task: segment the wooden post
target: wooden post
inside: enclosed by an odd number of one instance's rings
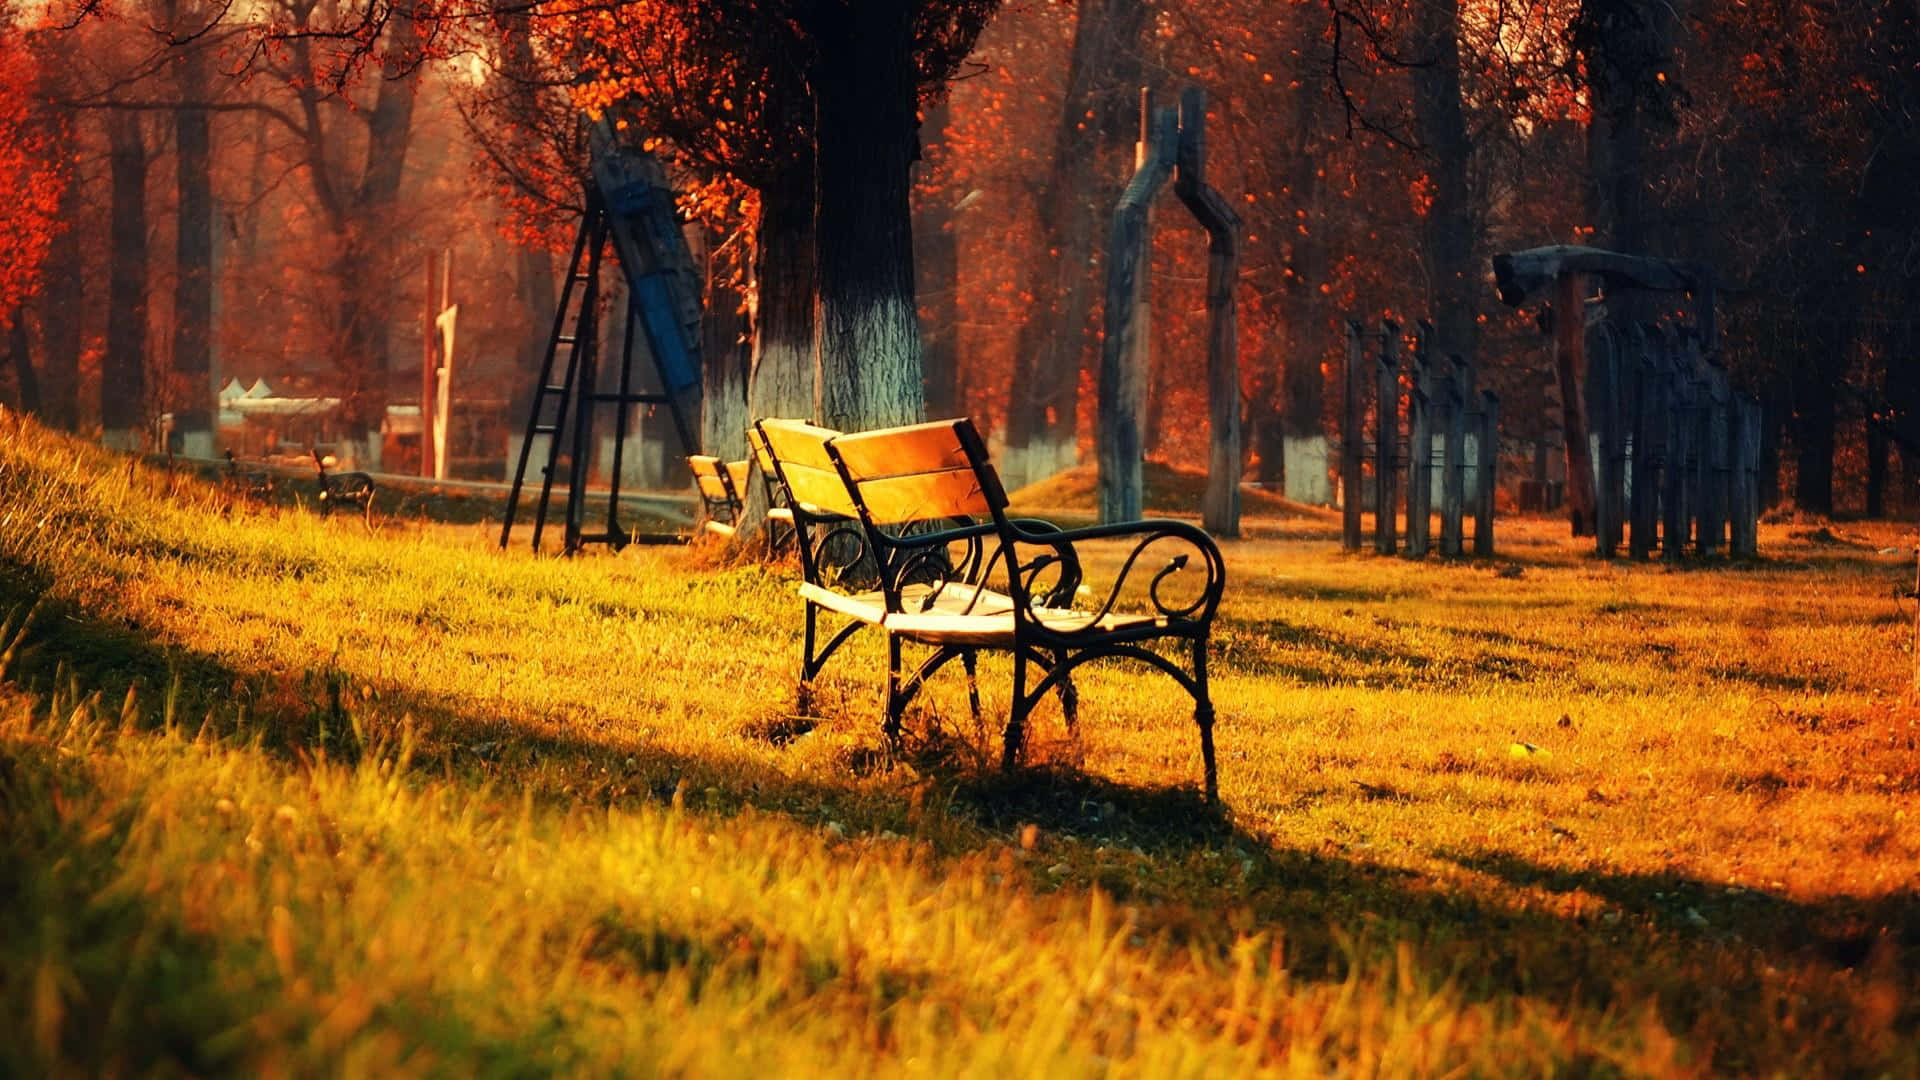
[[[1658,367],[1651,351],[1658,345],[1645,326],[1633,326],[1629,332],[1629,362],[1633,371],[1632,449],[1629,512],[1629,555],[1636,560],[1647,560],[1654,545],[1657,522],[1658,492],[1656,484],[1658,458],[1663,437],[1660,422],[1662,410]]]
[[[1599,453],[1595,499],[1595,552],[1602,559],[1614,558],[1622,538],[1622,531],[1625,440],[1623,428],[1621,381],[1619,377],[1621,342],[1615,326],[1607,324],[1600,329],[1603,348],[1600,353],[1589,357],[1587,411]]]
[[[1731,403],[1729,440],[1733,458],[1731,469],[1732,534],[1730,540],[1730,556],[1738,558],[1751,558],[1757,554],[1757,525],[1759,513],[1759,463],[1761,414],[1758,402],[1745,396],[1736,396]]]
[[[1728,543],[1727,526],[1730,498],[1730,443],[1731,433],[1730,412],[1731,398],[1726,369],[1713,357],[1709,357],[1707,363],[1709,410],[1707,421],[1708,434],[1704,464],[1707,473],[1702,544],[1703,554],[1717,553]]]
[[[1208,480],[1202,506],[1204,528],[1219,536],[1239,536],[1241,452],[1240,380],[1237,347],[1237,317],[1234,289],[1237,281],[1243,222],[1223,197],[1205,182],[1205,93],[1198,88],[1189,88],[1181,94],[1175,192],[1210,235],[1206,306],[1209,320],[1208,371],[1210,434]]]
[[[1583,275],[1567,271],[1559,276],[1554,307],[1555,362],[1561,396],[1562,420],[1567,465],[1566,500],[1574,536],[1592,535],[1595,527],[1595,499],[1593,466],[1589,444],[1583,389],[1586,372],[1585,341],[1585,292]]]
[[[437,358],[433,382],[434,406],[430,431],[433,447],[433,475],[436,480],[447,480],[451,442],[451,389],[455,359],[458,308],[452,301],[451,278],[453,266],[453,250],[445,249],[440,282],[439,309],[433,321]],[[423,439],[430,430],[423,424]]]
[[[1448,557],[1459,557],[1464,551],[1463,534],[1465,459],[1464,450],[1468,398],[1466,384],[1470,377],[1470,369],[1462,358],[1456,355],[1450,358],[1452,373],[1447,377],[1442,394],[1445,400],[1445,429],[1443,453],[1441,517],[1442,521],[1441,554]]]
[[[1378,357],[1376,398],[1375,479],[1375,550],[1380,555],[1393,555],[1397,549],[1396,522],[1397,497],[1396,482],[1398,467],[1396,459],[1399,434],[1399,325],[1387,319],[1383,324],[1381,348]]]
[[[1476,506],[1474,540],[1475,556],[1490,557],[1495,554],[1493,526],[1495,507],[1499,437],[1499,397],[1492,389],[1481,392],[1480,428],[1476,469],[1477,483],[1475,502]]]
[[[1099,425],[1098,481],[1102,521],[1111,522],[1138,520],[1142,514],[1143,493],[1141,420],[1146,390],[1145,353],[1147,336],[1139,318],[1145,301],[1149,254],[1148,214],[1153,199],[1171,176],[1177,151],[1178,115],[1174,108],[1153,109],[1150,92],[1142,90],[1142,138],[1136,149],[1137,168],[1114,210],[1110,235],[1105,300],[1105,322],[1097,400]]]
[[[1425,557],[1430,545],[1430,529],[1434,382],[1429,350],[1433,335],[1431,325],[1423,321],[1417,325],[1408,402],[1409,447],[1408,452],[1407,517],[1407,555],[1416,558]]]
[[[1362,419],[1365,359],[1363,329],[1357,321],[1349,321],[1343,385],[1344,389],[1342,420],[1341,471],[1342,485],[1341,497],[1343,521],[1343,550],[1356,551],[1361,548],[1362,444]]]
[[[1670,348],[1666,355],[1665,372],[1668,440],[1665,466],[1663,470],[1662,553],[1666,561],[1677,562],[1684,556],[1688,538],[1687,479],[1692,434],[1690,402],[1692,386],[1691,376],[1682,368],[1677,349]]]
[[[1687,536],[1692,539],[1695,552],[1703,555],[1708,549],[1708,503],[1710,483],[1711,387],[1701,361],[1698,338],[1691,329],[1683,327],[1679,334],[1686,374],[1691,384],[1690,440],[1687,479],[1689,489],[1687,499]]]
[[[1728,415],[1729,482],[1728,489],[1728,555],[1734,559],[1746,555],[1746,523],[1748,516],[1748,488],[1746,483],[1747,463],[1746,412],[1744,400],[1738,396],[1730,396]]]
[[[420,412],[420,477],[431,478],[437,475],[432,432],[437,395],[437,340],[439,333],[436,322],[441,306],[442,292],[438,278],[440,267],[439,256],[429,253],[426,258],[426,273],[423,306]]]

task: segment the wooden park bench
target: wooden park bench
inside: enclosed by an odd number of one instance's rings
[[[878,626],[888,639],[886,732],[896,738],[905,708],[933,673],[958,656],[972,680],[978,650],[1006,651],[1013,660],[1012,706],[1005,731],[1003,766],[1017,762],[1030,712],[1047,693],[1058,688],[1069,724],[1076,718],[1071,672],[1086,662],[1116,658],[1138,660],[1167,674],[1194,699],[1208,799],[1218,794],[1206,665],[1207,637],[1225,585],[1224,563],[1208,534],[1182,521],[1138,521],[1062,531],[1047,523],[1007,517],[1008,500],[972,422],[962,419],[845,435],[788,422],[764,421],[761,426],[794,501],[807,579],[800,588],[808,603],[806,679],[814,675],[814,621],[820,608],[848,616],[854,621],[829,643],[828,653],[861,625]],[[822,587],[804,534],[817,523],[829,534],[847,529],[850,520],[856,525],[878,587],[857,594]],[[1075,603],[1084,591],[1083,544],[1103,540],[1129,541],[1111,585],[1096,607]],[[934,652],[911,674],[901,664],[905,641],[932,647]],[[1185,664],[1146,646],[1169,640],[1185,648]],[[1184,588],[1172,579],[1191,568],[1202,572]]]
[[[317,500],[323,516],[329,516],[335,509],[346,508],[360,511],[366,524],[371,525],[375,482],[371,474],[359,471],[332,473],[328,472],[330,459],[322,456],[315,448],[311,452],[318,474],[318,489]]]
[[[704,455],[692,455],[687,458],[704,509],[702,529],[727,539],[734,535],[743,514],[748,465],[747,461],[725,462],[718,458]]]
[[[768,549],[771,554],[794,537],[794,520],[789,497],[775,465],[764,436],[757,425],[746,428],[746,437],[749,448],[749,459],[760,476],[766,501],[766,526]]]
[[[793,535],[792,516],[785,493],[757,428],[748,428],[749,456],[747,460],[724,462],[715,457],[698,455],[687,458],[704,508],[702,529],[727,539],[734,536],[744,518],[751,472],[759,471],[767,503],[765,535],[769,554],[776,552]]]

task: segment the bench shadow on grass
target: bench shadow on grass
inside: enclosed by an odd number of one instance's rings
[[[1097,887],[1134,906],[1137,929],[1224,951],[1238,929],[1283,928],[1290,972],[1297,978],[1340,980],[1352,969],[1355,927],[1376,948],[1406,939],[1470,1001],[1523,992],[1602,1012],[1657,999],[1670,1029],[1719,1035],[1720,1067],[1740,1068],[1745,1021],[1729,1001],[1758,1001],[1775,965],[1899,972],[1911,1003],[1920,997],[1920,899],[1911,889],[1869,901],[1841,898],[1806,903],[1754,890],[1732,895],[1716,883],[1683,876],[1566,870],[1503,854],[1441,855],[1529,893],[1586,891],[1611,904],[1622,918],[1605,929],[1516,898],[1491,897],[1405,869],[1335,853],[1277,847],[1189,789],[1147,788],[1055,767],[1001,774],[935,732],[901,752],[898,784],[802,779],[743,755],[677,753],[654,745],[535,733],[510,720],[476,728],[483,703],[398,689],[383,691],[373,710],[383,722],[410,715],[427,746],[415,768],[478,789],[510,774],[544,804],[683,802],[689,812],[727,814],[746,806],[808,826],[836,822],[850,835],[921,834],[933,840],[936,860],[1018,849],[1025,825],[1041,830],[1040,852],[1013,865],[1035,891],[1073,891]],[[110,704],[136,686],[143,698],[177,684],[181,716],[235,715],[235,699],[256,702],[239,734],[292,761],[305,760],[321,744],[336,762],[357,752],[340,734],[351,707],[318,678],[313,700],[294,708],[259,675],[238,670],[219,657],[170,645],[145,629],[58,604],[42,608],[9,677],[31,688],[46,686],[57,669]],[[597,947],[640,969],[681,965],[732,946],[695,935],[613,922],[596,931]],[[1849,999],[1815,988],[1798,1000],[1809,1030],[1824,1029],[1834,1054],[1867,1055],[1829,1022]],[[33,599],[43,584],[32,570],[0,565],[0,610]],[[1894,1022],[1910,1036],[1920,1020],[1910,1003]],[[1063,880],[1046,865],[1054,860],[1079,869]],[[947,819],[929,835],[915,816]],[[1110,862],[1124,850],[1137,860],[1130,869]]]

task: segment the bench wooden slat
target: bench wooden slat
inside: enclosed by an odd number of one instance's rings
[[[875,625],[892,618],[887,611],[885,594],[878,590],[849,595],[803,581],[798,588],[800,596],[837,613]],[[988,617],[1010,613],[1014,602],[1003,593],[983,589],[976,600],[972,586],[948,586],[939,590],[928,613],[952,617],[972,617],[967,611]],[[906,609],[915,610],[926,604],[931,588],[925,585],[912,585],[902,589],[902,603]]]
[[[832,442],[841,459],[856,478],[866,479],[971,468],[971,463],[958,432],[959,421],[946,420],[842,435]]]
[[[826,450],[826,443],[841,434],[833,430],[790,419],[768,419],[760,422],[761,429],[767,440],[770,450],[785,467],[803,466],[831,473],[835,473],[835,467]]]
[[[924,644],[959,645],[1003,645],[1011,642],[1016,634],[1013,612],[959,614],[937,610],[921,613],[891,613],[884,617],[883,624],[887,630]],[[1040,622],[1062,628],[1079,628],[1088,622],[1091,613],[1040,608],[1032,612]],[[1164,623],[1154,616],[1108,614],[1097,621],[1098,630],[1109,631]]]
[[[764,474],[771,476],[775,474],[774,464],[764,437],[758,428],[749,426],[746,431],[750,459],[754,460],[758,467]]]
[[[963,469],[890,476],[872,480],[857,480],[861,498],[873,523],[878,526],[990,514],[992,507],[976,473],[969,468]]]
[[[815,516],[835,516],[851,518],[857,513],[843,482],[837,472],[816,468],[795,462],[784,462],[782,472],[790,497],[795,503]]]
[[[733,489],[737,497],[744,500],[746,496],[749,473],[749,463],[745,460],[726,462],[725,467],[733,484]]]

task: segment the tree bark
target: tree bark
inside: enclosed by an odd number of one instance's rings
[[[76,431],[79,421],[79,372],[83,330],[81,318],[85,300],[85,276],[79,229],[83,216],[82,187],[70,146],[65,164],[69,178],[59,204],[60,229],[53,236],[42,272],[40,309],[42,420],[50,426],[67,431]]]
[[[1829,516],[1834,510],[1833,487],[1837,418],[1836,371],[1845,372],[1845,360],[1836,358],[1829,365],[1809,366],[1796,388],[1793,430],[1796,457],[1795,502],[1799,510]],[[1831,344],[1834,349],[1844,349],[1849,334],[1835,332]]]
[[[365,114],[368,137],[359,181],[333,220],[333,228],[342,245],[336,268],[341,290],[340,323],[343,374],[342,421],[367,436],[364,464],[377,468],[379,430],[388,402],[391,361],[388,334],[395,313],[395,253],[402,239],[392,219],[405,166],[418,81],[417,27],[410,7],[394,13],[382,55],[382,75],[373,107]],[[324,165],[313,165],[316,184],[327,183]],[[325,161],[326,146],[310,149],[310,157]],[[310,127],[309,140],[323,138],[317,122]]]
[[[1476,303],[1475,220],[1468,179],[1471,148],[1461,101],[1458,0],[1428,0],[1416,6],[1415,51],[1426,62],[1412,70],[1419,130],[1428,160],[1434,196],[1422,222],[1428,278],[1428,301],[1437,336],[1432,348],[1440,355],[1458,355],[1472,365],[1476,358],[1478,328]]]
[[[146,185],[149,160],[138,112],[111,110],[107,114],[111,184],[109,288],[106,341],[101,373],[100,408],[104,443],[118,449],[135,449],[141,444],[146,391],[145,372],[148,331],[148,267]]]
[[[32,361],[30,338],[26,327],[25,312],[24,308],[14,311],[8,331],[8,348],[14,379],[16,408],[23,413],[37,415],[41,412],[42,404],[38,381]]]
[[[1079,388],[1088,339],[1093,289],[1093,257],[1102,211],[1114,197],[1098,179],[1102,145],[1131,140],[1136,133],[1135,95],[1140,77],[1139,40],[1146,21],[1146,5],[1138,0],[1078,0],[1067,82],[1037,213],[1038,239],[1022,293],[1032,297],[1032,316],[1017,329],[1002,466],[1013,485],[1036,481],[1072,465],[1077,455]]]
[[[810,419],[818,415],[820,378],[816,350],[816,312],[817,288],[812,161],[803,159],[776,173],[761,192],[753,233],[752,280],[748,298],[752,337],[746,410],[748,423],[765,418]],[[768,507],[764,485],[757,481],[748,484],[743,512],[735,534],[735,546],[744,546],[759,536]]]
[[[182,453],[192,457],[213,458],[216,422],[211,339],[214,269],[214,199],[211,172],[211,117],[205,109],[184,106],[175,110],[177,219],[172,358],[175,381],[174,436]],[[205,56],[197,45],[188,45],[180,51],[175,68],[181,101],[204,102],[209,94]]]
[[[1327,248],[1320,211],[1320,155],[1315,152],[1320,89],[1303,80],[1292,92],[1293,114],[1289,134],[1290,172],[1286,188],[1299,225],[1291,239],[1287,260],[1291,269],[1279,307],[1284,338],[1278,424],[1281,469],[1288,498],[1324,506],[1332,502],[1325,420],[1325,377],[1321,369],[1327,350],[1329,324],[1323,294],[1319,291],[1327,276]]]
[[[772,186],[760,192],[759,213],[754,229],[753,330],[749,411],[752,417],[811,419],[819,415],[819,370],[816,355],[816,246],[811,163],[805,163],[781,175]]]
[[[914,422],[924,416],[923,367],[914,290],[911,227],[911,167],[917,144],[917,100],[913,27],[916,4],[886,0],[868,5],[826,5],[811,27],[817,51],[812,77],[816,111],[817,185],[816,245],[819,298],[820,420],[828,426],[854,430]]]
[[[959,280],[959,248],[955,207],[959,193],[946,184],[928,189],[922,186],[913,225],[916,251],[917,293],[921,306],[921,326],[926,408],[931,417],[950,417],[965,414],[960,373],[958,284]],[[944,147],[948,137],[950,106],[945,98],[927,108],[922,125],[923,156],[928,147]]]
[[[745,427],[748,421],[748,390],[751,354],[738,290],[722,280],[713,267],[712,244],[707,242],[699,256],[706,276],[701,318],[702,355],[703,359],[700,429],[701,451],[731,461],[743,458],[746,452]]]

